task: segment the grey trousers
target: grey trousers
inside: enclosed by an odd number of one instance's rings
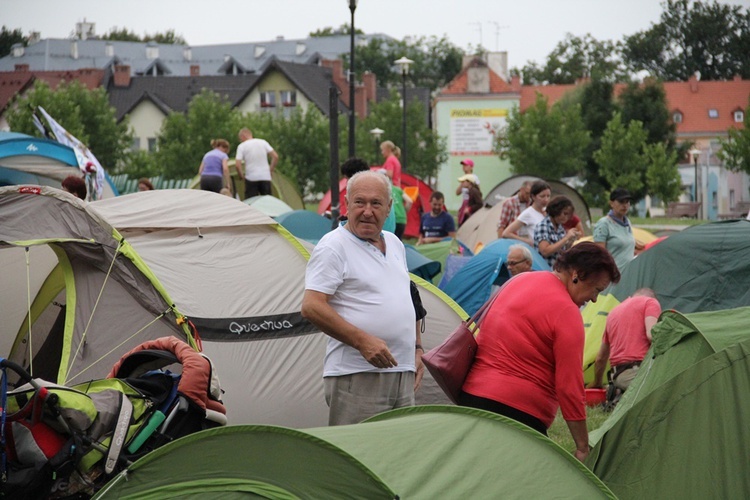
[[[341,425],[354,424],[379,413],[397,408],[415,405],[414,386],[415,372],[399,372],[387,373],[365,372],[341,376],[324,377],[326,403],[329,407],[329,425]]]

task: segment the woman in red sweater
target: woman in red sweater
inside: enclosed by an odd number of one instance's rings
[[[579,308],[589,300],[593,301],[612,282],[619,282],[620,275],[612,257],[603,247],[590,242],[584,242],[559,255],[554,272],[530,272],[519,275],[504,287],[484,318],[477,340],[478,346],[476,358],[463,386],[460,404],[499,413],[529,426],[544,434],[552,423],[559,407],[576,444],[575,457],[583,461],[589,453],[582,362],[585,333]]]

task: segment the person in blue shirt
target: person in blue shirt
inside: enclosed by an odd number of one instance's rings
[[[455,237],[456,232],[454,219],[449,213],[444,210],[444,195],[438,191],[434,191],[430,198],[431,212],[424,214],[421,219],[420,230],[420,236],[417,245],[437,242],[442,240],[447,237]]]

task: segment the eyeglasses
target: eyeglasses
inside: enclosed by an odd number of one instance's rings
[[[515,266],[523,263],[527,261],[525,260],[518,260],[516,261],[506,261],[506,266]]]

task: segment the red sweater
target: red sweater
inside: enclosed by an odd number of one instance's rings
[[[537,271],[521,274],[507,285],[486,315],[477,339],[478,347],[476,359],[463,386],[464,391],[473,395],[497,401],[527,413],[539,419],[548,427],[553,423],[559,405],[566,421],[580,421],[586,418],[582,362],[585,334],[580,310],[572,301],[563,284],[553,273]]]

